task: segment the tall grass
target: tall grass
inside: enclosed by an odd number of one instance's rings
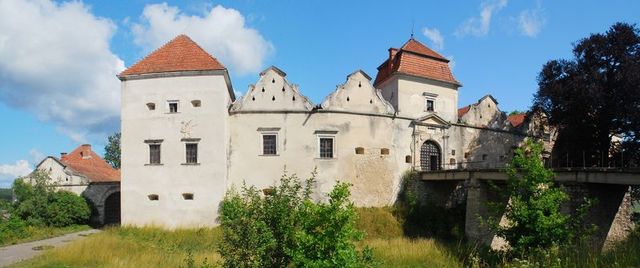
[[[65,234],[77,232],[91,229],[91,227],[87,225],[73,225],[65,227],[48,227],[44,226],[40,227],[32,226],[28,226],[24,228],[24,232],[17,236],[10,235],[8,236],[3,236],[0,240],[0,247],[10,245],[45,239],[60,236]]]

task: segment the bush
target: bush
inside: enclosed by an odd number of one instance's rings
[[[56,191],[49,183],[50,180],[47,174],[42,171],[35,170],[28,179],[32,183],[26,183],[23,178],[15,180],[13,187],[16,197],[16,201],[13,208],[12,214],[25,221],[27,225],[34,226],[49,226],[60,227],[78,224],[83,224],[87,222],[90,216],[91,210],[85,199],[73,193],[66,191]]]
[[[555,184],[553,179],[554,175],[552,171],[544,167],[541,157],[542,145],[527,139],[524,147],[517,149],[511,163],[507,168],[508,178],[506,195],[510,198],[505,210],[504,215],[508,223],[503,225],[499,224],[499,219],[489,219],[489,223],[496,229],[497,235],[504,238],[512,249],[521,256],[534,250],[552,248],[556,246],[571,245],[584,235],[583,230],[582,219],[589,206],[589,201],[582,205],[574,215],[561,214],[560,207],[562,203],[569,200],[569,196],[562,188]]]
[[[6,220],[0,220],[0,245],[5,244],[6,241],[13,239],[18,239],[26,237],[28,235],[26,223],[20,219],[16,217],[11,217]]]
[[[304,186],[296,176],[283,175],[279,185],[264,191],[264,198],[255,187],[243,185],[239,193],[232,189],[226,195],[221,205],[220,220],[223,232],[223,238],[218,251],[224,257],[223,267],[285,267],[289,266],[322,267],[362,267],[370,255],[356,250],[354,243],[363,236],[355,228],[355,210],[349,199],[348,185],[339,183],[329,195],[329,204],[319,204],[311,201],[311,190],[315,182],[315,171],[311,178],[306,180]]]

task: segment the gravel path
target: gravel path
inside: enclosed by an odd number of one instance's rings
[[[84,238],[85,237],[90,234],[99,232],[101,230],[94,229],[72,233],[57,237],[36,241],[13,245],[0,248],[0,267],[6,266],[25,260],[32,258],[42,253],[48,249],[63,246],[69,242]]]

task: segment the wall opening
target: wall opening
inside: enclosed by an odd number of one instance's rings
[[[201,107],[201,101],[199,100],[192,100],[191,102],[193,107]]]
[[[412,157],[410,155],[406,155],[405,158],[405,163],[412,163]]]
[[[146,105],[149,111],[150,110],[155,110],[155,103],[150,103],[152,102],[146,104]]]
[[[420,158],[420,164],[421,170],[426,171],[433,171],[441,169],[441,154],[440,147],[433,141],[426,141],[421,145]]]
[[[104,206],[104,225],[119,225],[121,220],[121,205],[120,192],[116,192],[111,194],[106,198]]]
[[[380,153],[382,154],[380,155],[389,155],[390,153],[390,149],[386,148],[382,148]]]
[[[193,200],[194,198],[194,194],[192,193],[183,193],[182,195],[184,200]]]
[[[364,154],[365,150],[363,147],[356,147],[355,149],[355,153],[358,154]]]
[[[149,200],[154,201],[155,201],[159,200],[159,196],[156,194],[150,194],[147,196]]]

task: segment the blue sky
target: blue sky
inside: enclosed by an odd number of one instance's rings
[[[528,109],[537,86],[536,75],[547,60],[571,57],[571,44],[591,33],[603,32],[616,21],[639,23],[640,1],[510,1],[506,0],[466,1],[263,1],[250,0],[230,1],[96,1],[0,0],[0,112],[6,127],[0,142],[0,187],[8,186],[15,176],[26,173],[44,156],[66,152],[85,142],[93,144],[96,151],[102,153],[106,134],[118,131],[119,101],[119,84],[114,75],[177,34],[186,33],[229,68],[234,89],[241,94],[256,80],[259,71],[273,64],[286,72],[288,80],[300,85],[301,91],[317,104],[350,74],[360,68],[375,78],[377,66],[386,58],[388,47],[400,47],[414,31],[414,37],[452,60],[454,76],[462,83],[459,107],[472,103],[487,93],[496,97],[503,111]]]

